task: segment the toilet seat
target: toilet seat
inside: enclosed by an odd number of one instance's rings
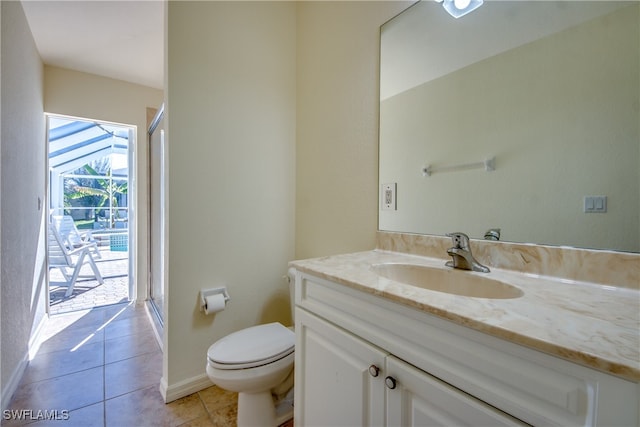
[[[286,357],[294,352],[295,338],[295,333],[278,322],[260,325],[235,332],[219,340],[209,347],[207,355],[209,365],[214,368],[224,370],[235,370],[252,368],[269,364]]]

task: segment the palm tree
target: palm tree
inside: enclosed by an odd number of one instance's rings
[[[99,208],[108,208],[109,216],[109,220],[111,228],[115,228],[115,220],[119,217],[118,208],[118,196],[127,194],[128,186],[127,182],[118,183],[113,179],[110,165],[105,172],[106,178],[102,178],[101,176],[94,168],[87,164],[83,167],[88,174],[95,177],[101,177],[93,179],[98,186],[81,185],[79,181],[75,180],[69,183],[69,192],[65,192],[65,196],[69,199],[79,199],[87,197],[97,197],[99,201],[93,205]],[[102,210],[96,209],[96,215]]]

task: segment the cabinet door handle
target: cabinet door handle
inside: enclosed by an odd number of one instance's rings
[[[372,377],[376,377],[379,375],[380,369],[378,366],[372,364],[369,368],[368,370],[370,374]]]
[[[392,390],[395,389],[397,384],[396,379],[390,376],[387,376],[385,379],[385,383],[388,388]]]

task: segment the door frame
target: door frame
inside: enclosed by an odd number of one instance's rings
[[[136,160],[137,154],[135,148],[137,144],[137,129],[136,125],[62,114],[45,112],[45,160],[44,164],[45,172],[45,190],[44,201],[46,224],[48,228],[51,205],[50,194],[51,180],[49,166],[49,151],[50,117],[74,121],[84,121],[125,128],[127,129],[129,138],[127,152],[128,183],[127,194],[128,218],[128,302],[135,301],[137,297],[136,280],[136,263],[138,246],[136,232],[138,223],[137,214],[138,209],[137,198],[137,182],[135,178],[137,170]],[[46,262],[46,269],[45,288],[47,297],[46,312],[50,316],[50,294],[49,273],[48,256],[45,256]],[[45,254],[48,254],[48,243],[45,238]]]

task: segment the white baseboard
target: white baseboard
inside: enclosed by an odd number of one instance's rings
[[[160,387],[160,391],[166,403],[168,403],[196,392],[207,388],[213,385],[213,384],[206,373],[179,382],[170,386],[169,387],[164,376],[161,380]]]
[[[1,406],[1,410],[4,411],[8,406],[19,384],[30,361],[36,355],[41,343],[41,334],[45,325],[49,318],[46,314],[36,327],[28,342],[28,348],[6,383],[3,388],[0,396]]]
[[[29,345],[28,356],[29,360],[33,359],[37,353],[42,343],[42,333],[45,328],[45,325],[49,322],[50,318],[48,314],[45,314],[42,318],[40,322],[35,329],[31,336],[29,340],[28,347]]]
[[[144,308],[152,328],[154,335],[159,346],[162,352],[164,350],[163,335],[163,328],[161,325],[157,315],[156,316],[155,310],[151,307],[152,301],[148,300],[144,302]]]
[[[3,389],[1,398],[2,402],[2,412],[6,409],[14,394],[17,388],[28,365],[29,357],[27,352],[23,357],[5,385]]]

